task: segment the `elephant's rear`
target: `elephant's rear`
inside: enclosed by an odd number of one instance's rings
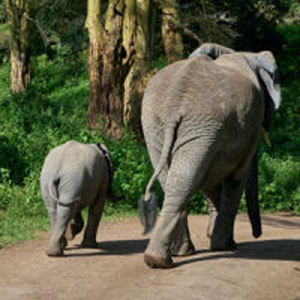
[[[254,77],[243,71],[250,68],[243,59],[232,59],[232,64],[215,61],[204,54],[196,58],[179,61],[158,72],[149,83],[143,99],[142,108],[142,122],[145,138],[151,159],[154,152],[160,152],[152,149],[161,149],[164,142],[166,128],[176,125],[176,139],[173,146],[175,150],[194,138],[206,139],[210,136],[215,138],[220,134],[225,136],[224,131],[226,131],[226,139],[218,138],[215,144],[215,150],[229,148],[234,150],[241,147],[235,144],[244,140],[246,149],[252,137],[248,135],[251,130],[256,130],[257,124],[262,122],[263,101],[259,96],[260,92],[257,87],[257,82],[252,81]],[[242,72],[237,68],[243,64]],[[231,62],[229,55],[227,61]],[[237,122],[232,122],[233,118]],[[235,152],[230,150],[230,154]]]
[[[103,186],[103,183],[108,180],[107,177],[108,172],[106,163],[102,157],[100,152],[96,145],[82,144],[74,141],[70,141],[65,144],[64,150],[60,159],[58,174],[60,181],[59,191],[60,195],[60,201],[78,201],[82,202],[84,201],[85,205],[89,205],[95,198],[98,192],[99,186]]]
[[[176,141],[174,140],[173,148],[177,148],[188,141],[205,134],[205,128],[209,131],[218,130],[218,125],[216,121],[210,122],[214,110],[218,113],[211,104],[211,100],[215,102],[215,106],[219,105],[221,93],[217,87],[211,88],[215,83],[214,75],[218,73],[217,68],[211,58],[204,55],[197,59],[189,59],[176,62],[159,71],[149,82],[143,99],[142,108],[142,122],[143,130],[148,150],[154,167],[157,165],[164,144],[166,131],[171,127],[175,125],[176,135]],[[195,120],[198,126],[192,125]],[[219,118],[213,118],[218,120]]]
[[[59,165],[62,154],[64,150],[65,144],[63,144],[51,150],[45,159],[42,169],[40,179],[40,186],[43,198],[46,205],[48,209],[48,211],[55,210],[56,204],[58,197],[57,189],[56,188],[57,182],[59,178]]]
[[[51,150],[45,160],[42,168],[40,180],[40,185],[43,197],[43,198],[48,208],[50,206],[54,207],[59,200],[66,201],[73,201],[89,190],[94,197],[96,192],[93,192],[94,186],[98,186],[98,182],[95,182],[95,175],[99,179],[99,175],[94,172],[100,172],[102,166],[96,149],[93,148],[74,141],[69,141]]]

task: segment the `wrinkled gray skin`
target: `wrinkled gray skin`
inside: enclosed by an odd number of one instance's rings
[[[104,206],[105,200],[109,193],[112,176],[112,166],[108,151],[104,145],[100,144],[101,150],[97,144],[82,144],[75,141],[69,141],[50,151],[45,160],[41,173],[40,184],[43,197],[45,203],[51,220],[52,236],[48,246],[47,254],[50,256],[59,256],[63,255],[63,250],[67,244],[67,239],[70,240],[81,231],[84,225],[83,219],[81,215],[81,210],[86,207],[89,207],[87,224],[82,242],[82,247],[96,247],[96,234]]]
[[[257,150],[262,126],[268,128],[274,112],[280,105],[280,90],[276,63],[271,52],[266,51],[258,53],[235,52],[231,49],[214,44],[204,44],[187,59],[171,64],[157,73],[148,84],[142,103],[142,125],[149,154],[155,171],[147,187],[145,195],[145,204],[153,199],[151,189],[155,180],[159,179],[165,194],[162,212],[144,255],[144,260],[148,266],[161,268],[172,267],[171,255],[185,255],[195,252],[189,233],[186,208],[187,202],[196,191],[202,190],[208,200],[211,214],[208,235],[211,239],[211,248],[215,250],[235,249],[233,234],[234,222],[242,194],[246,189],[248,206],[254,236],[259,236],[261,232],[259,210],[257,200]],[[255,179],[250,181],[250,173]],[[253,188],[256,192],[251,196]],[[251,197],[255,199],[251,205]]]

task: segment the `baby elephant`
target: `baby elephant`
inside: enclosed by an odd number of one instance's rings
[[[111,198],[111,188],[113,173],[112,162],[107,148],[102,144],[84,144],[74,141],[69,141],[50,151],[46,158],[42,169],[40,181],[41,189],[43,198],[47,207],[48,213],[51,220],[52,236],[46,253],[50,256],[59,256],[63,255],[63,250],[67,244],[67,239],[72,240],[76,234],[82,230],[84,223],[81,213],[82,208],[89,206],[88,219],[82,243],[82,247],[96,247],[96,236],[97,230],[104,206],[105,198]]]

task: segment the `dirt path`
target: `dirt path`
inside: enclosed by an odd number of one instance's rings
[[[236,225],[236,240],[239,244],[239,251],[234,253],[226,252],[212,252],[208,250],[208,241],[205,235],[208,216],[196,216],[190,217],[191,234],[197,250],[195,255],[182,258],[175,258],[176,267],[168,270],[152,270],[143,264],[143,252],[149,240],[140,234],[142,229],[136,218],[119,222],[103,222],[99,231],[99,249],[80,249],[76,246],[80,241],[80,236],[70,245],[64,258],[50,258],[45,255],[49,234],[45,232],[43,239],[25,242],[0,251],[0,300],[29,300],[40,299],[44,300],[81,299],[110,299],[142,299],[186,299],[213,300],[217,299],[292,300],[300,300],[300,217],[292,217],[285,215],[264,215],[263,220],[263,236],[258,240],[252,239],[248,218],[243,215],[238,217]]]

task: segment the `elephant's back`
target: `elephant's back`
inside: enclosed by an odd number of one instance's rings
[[[202,55],[196,58],[178,61],[166,67],[158,72],[150,81],[147,86],[144,96],[142,106],[142,120],[150,117],[155,116],[163,120],[168,120],[179,115],[191,114],[204,112],[212,107],[210,103],[212,101],[217,102],[223,92],[219,87],[218,81],[221,85],[223,79],[220,71],[211,58],[205,55]]]
[[[162,69],[155,74],[148,83],[146,88],[142,102],[142,123],[147,122],[148,119],[155,116],[158,109],[160,113],[164,113],[164,111],[167,111],[170,105],[168,97],[170,89],[173,83],[174,78],[174,74],[178,72],[185,64],[185,60],[181,60],[167,66]]]
[[[101,168],[102,156],[101,152],[98,150],[96,145],[88,144],[84,144],[74,141],[70,141],[65,144],[64,150],[62,154],[61,165],[60,163],[61,171],[59,171],[64,173],[71,172],[76,172],[77,174],[81,174],[86,172],[90,174],[97,170]]]
[[[195,58],[179,61],[168,66],[156,74],[151,80],[148,85],[143,99],[142,110],[142,119],[143,123],[150,122],[164,123],[173,119],[179,119],[182,115],[189,119],[196,118],[201,118],[205,119],[210,118],[224,122],[224,119],[232,117],[232,114],[247,113],[251,109],[253,99],[256,99],[259,92],[256,85],[243,72],[239,72],[239,68],[227,67],[205,55],[202,55]]]
[[[71,141],[65,147],[59,170],[59,174],[62,183],[61,192],[69,194],[72,193],[79,197],[83,197],[87,201],[93,199],[96,194],[99,187],[103,182],[108,180],[107,175],[108,172],[106,163],[96,145],[88,144],[82,144],[77,142]]]
[[[64,143],[50,150],[44,161],[41,172],[41,181],[44,181],[55,177],[58,171],[62,155],[64,151],[66,143]]]

